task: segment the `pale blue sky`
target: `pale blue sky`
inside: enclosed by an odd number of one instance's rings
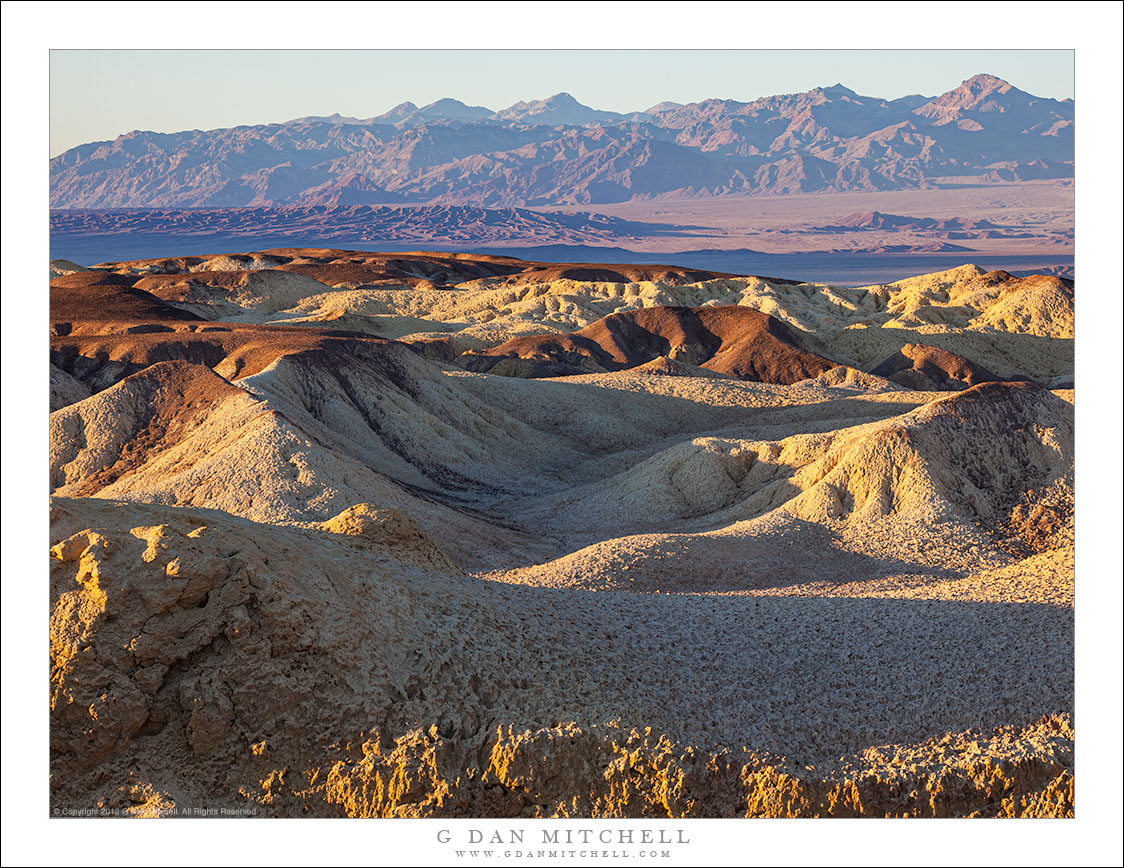
[[[1040,96],[1062,99],[1075,96],[1072,50],[506,50],[482,50],[55,50],[50,54],[51,156],[81,143],[111,139],[134,128],[166,132],[285,121],[299,116],[339,113],[365,119],[407,100],[422,106],[445,96],[498,110],[520,100],[539,99],[564,90],[594,108],[625,112],[644,109],[660,101],[691,102],[713,97],[746,101],[769,94],[798,92],[839,82],[865,95],[893,98],[912,93],[934,95],[953,88],[966,78],[983,71],[1000,76],[1021,89]]]

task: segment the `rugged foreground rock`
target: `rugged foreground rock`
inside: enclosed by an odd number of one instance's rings
[[[364,505],[319,528],[257,526],[213,511],[57,498],[53,503],[51,656],[53,804],[67,808],[114,806],[139,816],[189,809],[258,807],[265,815],[434,816],[1050,816],[1073,812],[1073,733],[1067,712],[1035,720],[1033,707],[1070,704],[1068,610],[1049,605],[1005,606],[850,599],[720,598],[721,610],[704,600],[634,594],[563,596],[463,577],[411,521]],[[795,666],[807,634],[832,623],[825,662],[842,652],[857,663]],[[747,717],[747,706],[700,705],[716,693],[730,699],[750,693],[762,719]],[[875,655],[858,643],[880,621]],[[918,739],[927,729],[965,727],[936,739]],[[1028,723],[994,728],[987,723],[1012,717]],[[772,670],[765,679],[746,677],[742,668]],[[845,684],[865,675],[870,682],[857,693]],[[643,622],[652,645],[631,631]]]

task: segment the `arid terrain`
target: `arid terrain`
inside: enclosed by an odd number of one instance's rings
[[[359,247],[363,249],[473,251],[556,261],[669,262],[692,268],[767,274],[853,285],[894,280],[903,275],[942,270],[970,261],[1022,273],[1051,273],[1072,279],[1074,256],[1073,190],[1072,181],[1041,181],[1026,183],[951,184],[933,189],[753,196],[731,194],[709,199],[647,200],[586,208],[551,207],[494,209],[463,205],[402,205],[300,206],[212,209],[57,210],[51,213],[51,256],[90,265],[102,259],[212,253],[249,244],[258,246]]]
[[[449,252],[378,253],[287,247],[252,252],[99,263],[51,262],[51,807],[162,816],[193,808],[255,808],[260,816],[726,817],[895,816],[1057,817],[1074,815],[1073,642],[1074,282],[1052,274],[1021,276],[971,265],[864,286],[747,276],[678,265],[562,263]],[[977,207],[953,214],[867,206],[847,221],[794,218],[803,236],[922,235],[934,243],[1019,244],[1018,228]],[[579,233],[584,223],[530,212],[519,219]],[[605,232],[646,223],[622,203]],[[1035,201],[1053,215],[1052,186]]]

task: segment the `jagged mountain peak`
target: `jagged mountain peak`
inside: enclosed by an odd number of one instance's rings
[[[970,90],[978,92],[987,92],[996,91],[1005,92],[1013,87],[1011,84],[1005,80],[997,76],[986,73],[980,73],[964,81],[961,86]]]

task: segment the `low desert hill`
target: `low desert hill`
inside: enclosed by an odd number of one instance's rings
[[[338,190],[330,203],[276,207],[198,209],[65,209],[51,211],[51,233],[74,236],[86,234],[125,236],[132,234],[173,233],[182,241],[222,233],[253,232],[254,236],[308,237],[360,239],[374,244],[389,238],[401,243],[431,244],[437,237],[449,244],[489,246],[517,240],[523,244],[592,244],[619,241],[626,237],[673,233],[677,228],[586,212],[567,214],[518,208],[489,209],[472,206],[418,206],[402,207],[346,203]]]

